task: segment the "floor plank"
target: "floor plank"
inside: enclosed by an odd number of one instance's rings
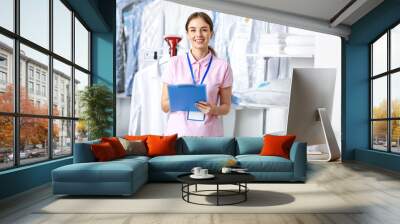
[[[313,162],[308,165],[308,183],[314,183],[320,185],[349,203],[364,205],[359,214],[40,214],[32,213],[38,208],[55,200],[49,185],[43,186],[7,199],[0,201],[0,223],[31,224],[65,224],[69,223],[92,224],[137,224],[219,224],[223,223],[236,224],[259,224],[266,223],[270,224],[291,223],[317,224],[322,223],[333,224],[337,223],[354,224],[368,224],[376,223],[383,224],[400,223],[400,174],[354,162],[334,163]]]

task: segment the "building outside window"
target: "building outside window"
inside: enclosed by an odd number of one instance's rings
[[[0,88],[3,92],[5,90],[7,83],[7,56],[3,54],[0,54]]]
[[[42,78],[42,82],[45,83],[46,81],[46,74],[44,73],[43,72],[41,76]]]
[[[7,68],[7,56],[2,54],[0,54],[0,69],[2,67],[3,68]]]
[[[37,69],[36,72],[36,80],[39,81],[40,81],[40,70]]]
[[[32,66],[29,66],[28,75],[29,75],[29,79],[32,79],[33,81],[34,77],[34,70]]]
[[[6,85],[7,81],[7,75],[4,71],[0,71],[0,84],[5,85]]]
[[[44,96],[45,98],[46,94],[46,86],[43,86],[42,84],[42,96]]]
[[[58,89],[54,89],[53,98],[53,103],[57,105],[58,103]]]
[[[36,95],[38,95],[39,96],[41,92],[40,91],[40,84],[36,84]]]
[[[32,81],[29,81],[28,84],[28,88],[29,94],[34,94],[34,85]]]

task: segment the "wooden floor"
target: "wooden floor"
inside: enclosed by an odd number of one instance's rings
[[[302,223],[306,224],[321,223],[359,223],[400,224],[400,174],[394,173],[357,163],[320,163],[314,162],[309,165],[308,178],[308,183],[317,183],[350,203],[354,201],[363,202],[368,206],[363,207],[361,213],[351,214],[232,214],[119,214],[34,214],[35,209],[54,199],[48,185],[40,187],[31,191],[0,202],[0,223],[25,223],[29,224],[76,223],[92,224],[96,223],[113,224],[168,224],[217,224],[224,223],[235,224],[244,223],[249,224],[258,223]]]

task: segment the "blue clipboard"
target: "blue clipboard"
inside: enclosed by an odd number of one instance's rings
[[[201,101],[207,101],[206,86],[204,85],[182,84],[184,85],[168,85],[168,90],[170,109],[171,112],[180,111],[199,111],[195,106],[196,102]]]

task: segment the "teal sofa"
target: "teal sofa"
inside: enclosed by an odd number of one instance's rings
[[[140,156],[128,156],[121,159],[105,162],[96,162],[89,145],[99,142],[95,141],[75,144],[74,163],[52,170],[52,185],[54,194],[81,195],[132,195],[143,185],[148,182],[176,181],[178,175],[189,172],[194,167],[199,166],[208,169],[212,172],[218,172],[230,160],[234,158],[242,168],[247,168],[250,173],[254,175],[257,182],[305,182],[307,165],[306,150],[306,143],[296,142],[291,146],[290,159],[273,156],[259,156],[263,143],[262,137],[240,137],[236,138],[222,137],[183,137],[178,139],[176,145],[177,155],[152,157]]]

